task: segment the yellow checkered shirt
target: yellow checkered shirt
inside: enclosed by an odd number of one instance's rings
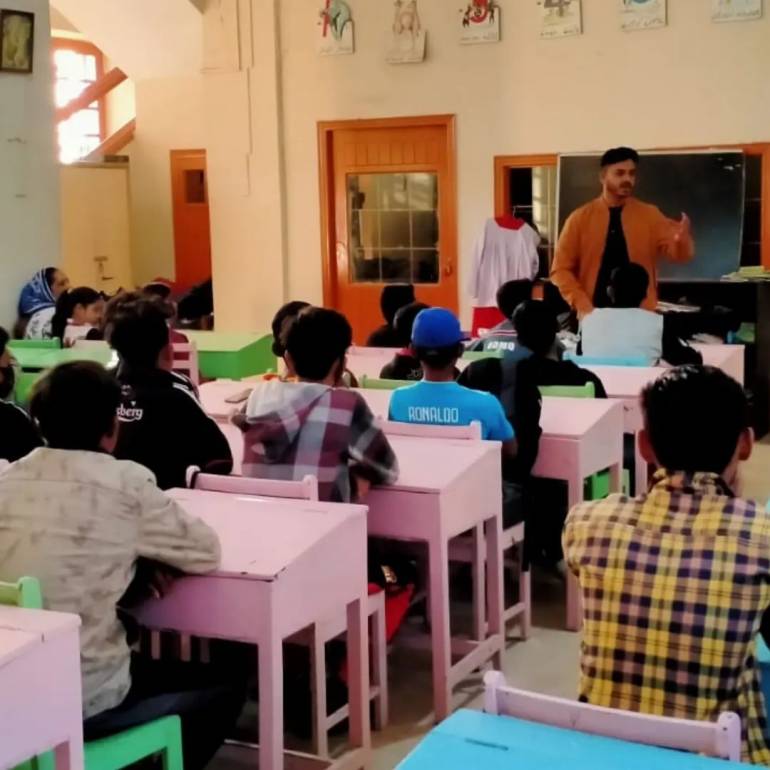
[[[580,698],[592,704],[653,714],[715,722],[722,711],[734,711],[741,717],[744,760],[770,766],[770,749],[766,735],[766,713],[755,662],[755,642],[763,613],[770,605],[770,516],[753,503],[735,497],[721,478],[713,474],[687,474],[659,471],[648,494],[635,499],[614,495],[604,500],[581,504],[568,514],[563,537],[564,555],[570,570],[579,578],[584,604],[584,626],[581,659]]]

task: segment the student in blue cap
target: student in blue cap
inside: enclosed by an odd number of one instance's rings
[[[504,441],[504,452],[515,456],[516,446],[513,429],[507,419],[499,401],[492,395],[464,387],[455,382],[455,365],[463,352],[462,333],[459,321],[453,313],[443,308],[430,308],[420,312],[414,321],[411,347],[423,370],[423,380],[413,385],[395,390],[390,401],[390,419],[394,421],[437,425],[456,426],[468,425],[474,421],[481,422],[483,439]]]

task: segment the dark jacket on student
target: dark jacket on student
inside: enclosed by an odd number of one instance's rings
[[[380,378],[387,379],[409,381],[418,381],[422,380],[423,376],[422,366],[417,358],[413,356],[409,350],[404,349],[397,352],[392,360],[381,369]]]
[[[122,365],[116,374],[122,387],[122,402],[117,413],[121,424],[115,456],[119,459],[132,460],[143,465],[155,474],[158,486],[163,489],[185,486],[187,468],[197,465],[203,472],[227,475],[232,471],[232,456],[228,441],[214,420],[207,416],[197,399],[192,382],[182,375],[160,369],[134,370]]]
[[[467,349],[474,352],[502,351],[513,351],[517,344],[517,336],[511,320],[504,320],[491,329],[485,336],[473,342]]]
[[[6,460],[10,462],[15,462],[30,453],[33,449],[42,446],[42,441],[34,425],[26,413],[22,409],[11,403],[0,401],[0,460]]]
[[[573,362],[564,360],[558,361],[548,358],[533,356],[522,363],[519,374],[530,379],[538,386],[583,386],[590,382],[594,384],[596,398],[607,398],[606,391],[599,377],[589,370],[580,367]]]

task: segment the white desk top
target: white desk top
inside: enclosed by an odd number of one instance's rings
[[[169,493],[191,514],[202,519],[218,533],[222,547],[222,563],[216,574],[271,581],[320,540],[332,534],[337,527],[353,516],[366,515],[366,507],[307,501],[244,497],[222,493],[176,488]]]
[[[4,629],[0,629],[0,668],[6,665],[17,658],[22,656],[35,646],[42,643],[40,636],[33,633],[18,630]]]

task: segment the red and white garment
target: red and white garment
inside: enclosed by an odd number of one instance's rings
[[[504,320],[496,306],[496,295],[499,288],[508,281],[524,279],[535,280],[539,267],[539,258],[537,250],[540,240],[538,233],[525,221],[509,215],[488,220],[474,247],[471,279],[468,289],[474,300],[473,337],[477,336],[478,328],[489,328]]]

